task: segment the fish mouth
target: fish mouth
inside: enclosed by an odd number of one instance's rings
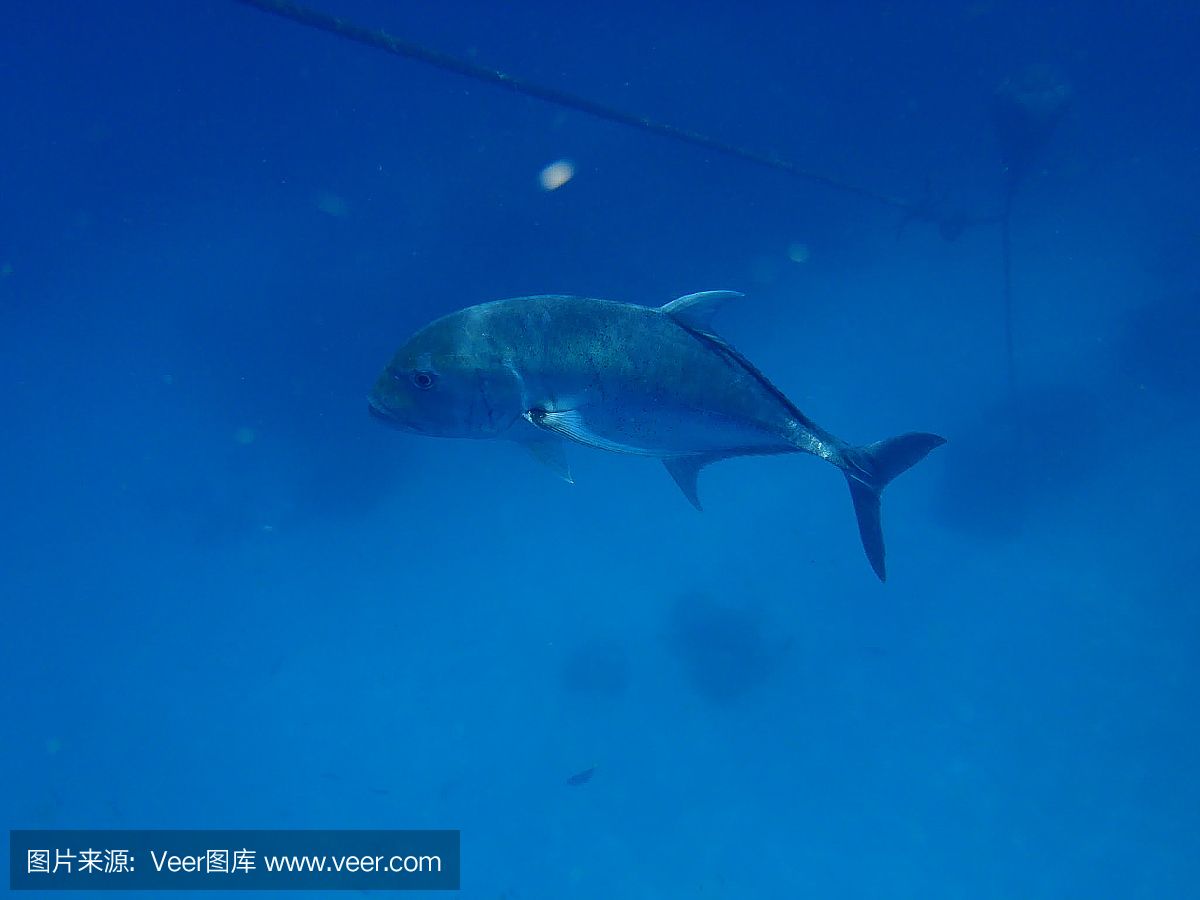
[[[399,422],[392,412],[383,405],[373,396],[368,396],[368,411],[371,416],[393,427],[404,428],[401,422]]]

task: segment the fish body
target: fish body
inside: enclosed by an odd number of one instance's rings
[[[579,786],[588,783],[592,778],[596,771],[596,766],[592,766],[568,777],[565,782],[569,786]]]
[[[884,578],[882,537],[878,521],[878,495],[884,484],[944,441],[935,435],[911,434],[866,447],[852,447],[804,416],[755,366],[714,331],[710,322],[718,307],[741,294],[719,291],[684,296],[660,308],[605,300],[553,295],[501,300],[466,308],[428,324],[400,349],[378,379],[368,401],[371,413],[407,431],[437,436],[506,439],[525,445],[535,456],[570,481],[563,445],[567,440],[610,451],[660,459],[692,504],[700,507],[695,481],[702,466],[735,456],[807,452],[834,464],[848,476],[866,551],[880,579]]]

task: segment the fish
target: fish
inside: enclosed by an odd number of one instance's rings
[[[567,786],[579,786],[588,783],[592,778],[595,773],[597,767],[594,765],[586,769],[580,771],[568,777],[565,782]]]
[[[660,307],[566,295],[541,295],[492,301],[457,310],[422,327],[392,356],[368,395],[368,412],[406,433],[452,438],[495,439],[515,441],[567,482],[573,481],[565,448],[570,443],[661,461],[688,501],[699,511],[698,475],[709,464],[733,457],[797,453],[814,455],[838,467],[847,479],[864,551],[879,581],[886,580],[885,550],[880,513],[880,496],[886,485],[946,441],[936,434],[913,432],[862,446],[846,443],[811,420],[741,353],[717,333],[712,323],[718,309],[745,296],[738,291],[708,291],[682,296]]]

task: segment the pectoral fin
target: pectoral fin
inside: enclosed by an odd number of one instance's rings
[[[570,470],[564,442],[556,437],[548,435],[536,435],[531,438],[519,442],[536,460],[549,468],[557,475],[568,483],[574,483]]]
[[[644,451],[604,436],[590,426],[581,409],[560,410],[552,411],[541,409],[531,409],[524,414],[525,418],[535,426],[568,439],[596,448],[610,451],[645,455]]]

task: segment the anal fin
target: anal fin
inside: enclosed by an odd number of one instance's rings
[[[698,496],[698,476],[700,471],[704,466],[722,459],[722,456],[693,455],[667,458],[663,460],[665,467],[690,503],[700,512],[703,508]]]

